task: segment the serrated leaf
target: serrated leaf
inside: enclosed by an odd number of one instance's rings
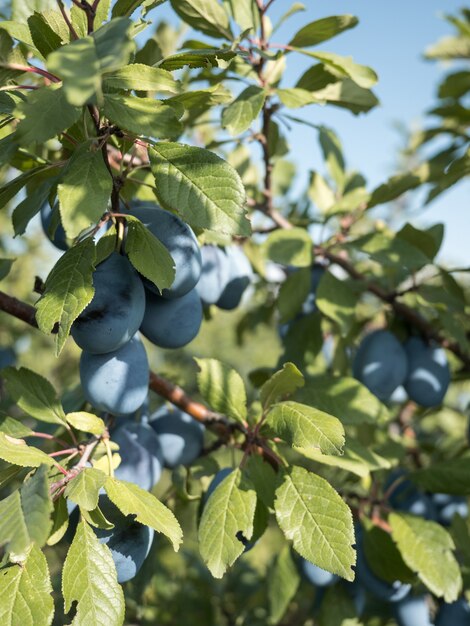
[[[333,37],[348,29],[355,27],[358,22],[357,17],[350,15],[341,15],[339,16],[331,16],[314,21],[301,28],[289,43],[290,46],[301,47],[307,47],[316,45]]]
[[[135,269],[158,287],[160,291],[171,286],[174,280],[175,274],[175,267],[174,262],[169,252],[161,242],[138,220],[131,216],[126,216],[128,229],[125,246],[128,257]]]
[[[33,476],[25,481],[19,490],[14,491],[11,495],[0,502],[0,545],[4,546],[6,551],[19,558],[23,558],[33,542],[38,547],[42,547],[48,539],[52,525],[51,517],[52,505],[47,477],[48,469],[46,465],[42,465]]]
[[[58,195],[61,219],[65,232],[69,238],[74,238],[83,230],[87,228],[92,224],[98,222],[103,213],[108,210],[113,183],[111,176],[104,161],[102,152],[89,144],[85,144],[74,152],[68,164],[58,187]]]
[[[274,470],[272,466],[260,456],[254,455],[250,455],[243,469],[243,471],[254,486],[258,498],[267,508],[274,509],[274,504],[275,491],[279,484],[278,474]]]
[[[15,110],[14,114],[21,119],[16,130],[17,141],[22,145],[28,145],[32,143],[41,143],[56,136],[73,125],[79,118],[81,114],[81,109],[70,105],[67,101],[62,86],[52,85],[32,91],[27,100],[19,104]]]
[[[29,415],[41,421],[50,423],[65,424],[65,413],[54,389],[49,381],[31,370],[22,367],[18,369],[8,368],[2,371],[2,377],[6,380],[7,390],[18,406]]]
[[[79,474],[68,482],[65,492],[65,496],[84,509],[88,511],[94,510],[98,505],[99,492],[106,482],[107,477],[105,473],[97,469],[91,468],[85,468]]]
[[[52,52],[60,47],[64,44],[69,42],[69,35],[66,24],[61,14],[56,11],[49,10],[43,15],[36,12],[28,18],[28,25],[34,45],[45,59]],[[65,33],[63,32],[62,25],[65,26]]]
[[[171,73],[161,68],[157,68],[142,64],[134,63],[104,75],[105,88],[142,91],[167,92],[173,94],[179,93],[179,83],[173,77]]]
[[[279,229],[269,235],[263,245],[263,250],[269,259],[277,263],[299,267],[311,267],[313,260],[313,245],[311,237],[305,229],[301,228],[294,228],[286,230]]]
[[[18,465],[24,467],[38,467],[44,464],[51,466],[55,463],[54,460],[41,450],[32,446],[28,446],[24,440],[13,437],[0,431],[0,459],[12,464]]]
[[[303,387],[305,383],[303,375],[293,363],[288,362],[283,364],[282,369],[274,373],[263,385],[260,390],[260,397],[263,407],[268,407],[278,400],[294,393],[296,389]]]
[[[101,435],[104,431],[106,427],[102,419],[93,414],[83,411],[66,414],[66,421],[75,428],[83,432],[87,432],[96,435]]]
[[[181,134],[183,127],[174,108],[161,101],[150,98],[144,98],[133,96],[105,95],[104,110],[106,117],[120,128],[124,129],[136,134],[160,138],[173,138]]]
[[[232,39],[229,18],[226,12],[220,4],[215,0],[170,0],[171,6],[181,19],[195,29],[211,37]]]
[[[52,546],[56,545],[64,536],[69,526],[69,515],[65,498],[59,497],[54,503],[54,510],[52,515],[53,525],[49,537],[47,541],[47,545]]]
[[[276,491],[275,512],[280,527],[287,539],[292,540],[294,549],[302,556],[317,566],[351,581],[355,579],[352,567],[355,563],[355,552],[351,546],[355,543],[352,515],[348,506],[326,480],[300,467],[294,466],[283,472],[283,481]]]
[[[237,538],[241,533],[246,540],[251,539],[254,529],[254,519],[257,499],[256,494],[251,484],[238,468],[231,472],[216,488],[205,504],[200,521],[198,533],[200,553],[204,561],[215,578],[221,578],[227,570],[243,552],[245,547],[241,539]]]
[[[59,326],[56,341],[56,355],[60,353],[70,332],[71,325],[80,314],[91,301],[94,294],[92,275],[94,269],[95,247],[92,239],[88,238],[68,250],[59,260],[51,271],[46,281],[45,290],[37,304],[36,320],[40,329],[45,333],[49,334],[57,322]]]
[[[458,597],[462,588],[462,581],[459,566],[452,552],[455,546],[450,535],[443,527],[436,523],[413,515],[399,514],[394,512],[389,515],[389,521],[392,531],[392,538],[397,544],[404,561],[409,568],[417,573],[421,581],[438,597],[443,597],[445,601],[449,603],[455,601]]]
[[[200,392],[214,410],[233,418],[242,423],[244,423],[247,414],[246,403],[246,392],[244,383],[240,375],[231,367],[214,359],[202,359],[194,358],[200,370],[197,376],[198,385]]]
[[[315,408],[292,401],[287,401],[275,405],[270,409],[267,422],[279,437],[294,446],[306,448],[319,448],[324,454],[336,454],[341,455],[344,444],[344,429],[340,421],[335,417]]]
[[[39,548],[33,546],[25,561],[20,564],[13,564],[0,570],[0,623],[4,626],[50,626],[54,615],[54,602],[52,596],[52,587],[46,558]]]
[[[316,303],[320,311],[326,316],[336,322],[342,335],[346,335],[351,327],[355,319],[355,308],[359,297],[353,289],[350,282],[346,280],[340,280],[330,272],[326,271],[322,277],[316,292]]]
[[[179,547],[182,542],[182,530],[174,514],[152,494],[142,489],[135,484],[108,477],[105,484],[105,489],[111,501],[121,510],[124,515],[134,515],[137,522],[139,522],[152,528],[156,531],[165,535],[171,542],[175,551],[178,551]]]
[[[448,459],[440,463],[436,463],[429,467],[414,471],[410,476],[411,480],[417,485],[428,491],[435,493],[446,493],[456,495],[470,495],[470,483],[468,479],[470,471],[470,456],[459,457],[461,458]]]
[[[73,626],[90,626],[90,624],[102,624],[108,626],[121,626],[124,621],[124,598],[122,590],[117,581],[116,570],[109,547],[101,544],[93,531],[86,522],[82,520],[78,523],[78,527],[64,563],[62,581],[65,612],[69,612],[73,602],[77,601],[76,614],[72,622]]]
[[[238,173],[225,161],[210,151],[198,147],[175,143],[160,143],[155,145],[149,151],[152,172],[155,178],[157,198],[165,208],[176,211],[192,226],[234,235],[248,235],[251,231],[250,225],[245,215],[245,191]]]
[[[296,594],[300,581],[299,573],[296,565],[292,557],[290,547],[285,545],[275,560],[268,574],[268,597],[270,613],[270,624],[277,624],[283,617],[290,603]]]
[[[135,46],[130,34],[132,22],[127,18],[119,17],[101,27],[92,34],[72,42],[50,54],[47,60],[47,67],[49,71],[61,77],[68,102],[75,106],[81,106],[91,99],[95,94],[101,94],[101,86],[102,74],[115,70],[127,64]]]
[[[166,57],[158,64],[160,68],[171,71],[177,70],[187,66],[191,68],[206,68],[219,66],[219,61],[226,62],[231,60],[237,56],[235,52],[229,49],[218,49],[214,48],[212,49],[190,50],[190,51],[179,53]]]
[[[261,88],[253,85],[248,87],[238,95],[238,97],[228,106],[224,110],[222,114],[222,126],[228,129],[232,136],[237,135],[249,129],[254,121],[258,118],[266,97],[266,92]]]
[[[12,437],[21,438],[32,435],[33,431],[27,426],[16,419],[6,415],[0,414],[0,431]]]

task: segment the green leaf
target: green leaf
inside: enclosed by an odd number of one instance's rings
[[[305,448],[319,448],[324,454],[336,454],[341,455],[344,444],[344,428],[338,419],[318,409],[292,401],[286,401],[273,406],[269,413],[267,422],[279,437],[294,446]]]
[[[2,371],[2,377],[5,379],[8,393],[23,411],[40,421],[56,424],[65,424],[65,413],[54,389],[48,381],[40,375],[26,368],[22,367],[17,370],[13,368],[8,368]]]
[[[307,105],[320,102],[312,93],[304,89],[298,88],[280,88],[275,90],[280,100],[286,107],[295,109],[296,108],[300,108]]]
[[[45,180],[33,188],[29,190],[25,198],[15,208],[12,215],[12,221],[15,233],[15,236],[24,234],[27,226],[31,220],[40,210],[43,205],[48,199],[53,188],[57,183],[57,177],[52,177]]]
[[[352,515],[348,506],[326,480],[300,467],[294,466],[283,472],[283,481],[276,491],[275,511],[279,526],[288,540],[292,540],[294,549],[303,557],[319,567],[338,575],[350,581],[354,580],[354,572],[351,567],[355,564],[355,553],[352,546],[355,542]]]
[[[93,414],[83,411],[78,412],[74,412],[66,414],[66,419],[69,424],[78,430],[99,436],[103,433],[106,427],[102,419]]]
[[[103,158],[102,152],[89,144],[84,144],[74,152],[64,173],[61,182],[58,186],[58,195],[61,219],[65,232],[69,238],[74,238],[83,230],[98,221],[103,213],[108,210],[112,188],[112,179]]]
[[[19,439],[6,434],[0,431],[0,459],[12,464],[24,467],[38,467],[44,464],[50,466],[56,462],[40,449],[27,445],[23,439]]]
[[[340,76],[349,78],[362,88],[367,89],[376,84],[378,80],[378,76],[372,68],[355,63],[352,58],[326,52],[313,52],[302,50],[296,50],[303,54],[317,59]]]
[[[383,580],[392,583],[397,580],[406,583],[415,583],[415,576],[405,563],[397,547],[389,533],[376,526],[369,520],[366,517],[362,522],[366,528],[360,530],[363,534],[362,538],[362,542],[367,562],[370,568],[374,574]]]
[[[342,191],[344,187],[346,179],[345,168],[345,163],[341,143],[339,138],[335,132],[330,128],[323,126],[318,126],[320,146],[330,175],[335,182],[339,190]]]
[[[170,0],[173,9],[183,21],[195,29],[213,38],[225,38],[230,40],[234,37],[231,32],[229,18],[226,12],[220,4],[215,0]]]
[[[56,84],[55,84],[32,91],[27,100],[19,104],[16,108],[14,114],[21,119],[16,131],[16,136],[20,145],[28,145],[32,143],[41,143],[56,136],[73,125],[79,118],[81,114],[81,109],[71,105],[66,101],[64,89]]]
[[[278,476],[271,465],[261,457],[257,455],[250,455],[242,470],[254,487],[259,501],[263,503],[268,509],[274,509],[274,503],[275,491],[279,484],[279,480]]]
[[[125,246],[128,257],[135,269],[154,284],[161,290],[170,287],[174,280],[175,274],[175,269],[174,262],[170,254],[163,244],[138,220],[130,215],[126,217],[128,229]]]
[[[232,136],[238,135],[249,129],[254,121],[258,118],[266,98],[266,92],[261,88],[253,85],[248,87],[238,95],[238,97],[228,106],[223,110],[222,117],[222,126],[228,129]]]
[[[36,48],[45,59],[52,52],[60,47],[64,44],[69,42],[69,38],[61,32],[57,32],[48,21],[53,17],[55,27],[62,23],[66,26],[61,14],[55,11],[48,11],[48,15],[43,15],[36,13],[29,17],[27,22],[32,40]]]
[[[54,509],[52,517],[53,521],[53,525],[49,537],[47,541],[47,545],[52,546],[56,545],[64,536],[69,526],[69,515],[65,498],[60,496],[54,503]]]
[[[33,431],[28,427],[24,424],[14,418],[0,413],[0,431],[11,437],[19,438],[23,438],[32,435]]]
[[[313,260],[313,243],[310,235],[304,228],[292,228],[284,230],[280,229],[275,231],[269,235],[263,245],[263,251],[270,260],[283,265],[291,265],[295,267],[311,267]]]
[[[179,93],[180,89],[179,82],[174,79],[170,72],[160,68],[157,68],[142,64],[135,63],[126,66],[104,75],[105,88],[142,91],[163,92],[174,94]]]
[[[358,296],[352,288],[350,281],[337,279],[331,272],[327,271],[323,275],[318,287],[316,295],[316,303],[320,311],[326,316],[336,322],[342,335],[346,335],[351,327],[355,320],[355,308],[358,301]]]
[[[427,491],[435,493],[446,493],[456,495],[470,495],[470,484],[468,480],[470,469],[470,456],[455,458],[451,458],[439,463],[435,463],[430,467],[414,471],[410,477],[414,483]]]
[[[5,551],[18,558],[24,558],[26,553],[33,543],[38,547],[42,547],[47,541],[52,525],[51,517],[52,507],[47,476],[48,470],[46,465],[42,465],[31,478],[27,479],[20,488],[0,502],[0,545],[4,546]]]
[[[327,213],[334,205],[336,200],[334,191],[331,188],[323,176],[317,172],[312,171],[308,191],[309,196],[318,209],[324,213]]]
[[[107,477],[105,473],[100,470],[92,468],[85,468],[72,479],[68,484],[65,491],[65,496],[84,509],[88,511],[94,510],[98,505],[99,490],[104,486]]]
[[[332,16],[320,19],[312,22],[300,29],[289,43],[289,46],[298,47],[306,47],[313,46],[332,38],[348,29],[355,27],[358,23],[358,19],[351,15],[342,15],[338,16]]]
[[[181,134],[183,127],[174,108],[158,100],[133,96],[122,96],[106,95],[104,109],[106,117],[120,128],[124,129],[136,134],[161,138],[173,138]]]
[[[406,192],[419,186],[425,181],[418,170],[392,176],[386,183],[381,185],[374,190],[368,203],[368,208],[371,208],[377,205],[386,203],[394,200]]]
[[[262,386],[260,392],[260,397],[263,407],[269,407],[275,402],[288,396],[295,392],[295,390],[302,387],[305,383],[303,375],[293,363],[288,362],[283,364],[282,369],[274,373]]]
[[[245,216],[245,191],[238,173],[225,161],[210,151],[201,148],[175,143],[159,143],[149,150],[152,171],[155,178],[157,199],[165,208],[179,212],[186,221],[192,226],[234,235],[248,235],[251,231],[250,225]]]
[[[311,272],[310,268],[304,268],[289,275],[280,287],[277,305],[281,316],[280,323],[284,323],[294,318],[300,310],[302,305],[309,293],[311,286]]]
[[[227,0],[228,7],[235,22],[240,26],[242,31],[249,29],[256,31],[259,26],[260,21],[258,8],[252,0]]]
[[[135,44],[131,38],[130,31],[132,23],[129,19],[121,17],[115,19],[101,27],[90,35],[75,41],[50,54],[47,60],[47,66],[48,70],[62,79],[66,96],[69,103],[76,106],[80,106],[90,101],[95,94],[101,95],[101,82],[103,74],[119,68],[127,64],[131,55],[135,48]]]
[[[323,73],[330,77],[325,86],[319,87],[315,90],[312,90],[313,95],[319,100],[339,107],[348,109],[354,114],[364,113],[369,111],[380,103],[371,90],[362,88],[352,80],[348,78],[339,81],[337,76],[325,70]],[[301,83],[296,86],[305,88],[303,84]]]
[[[304,4],[299,2],[294,2],[288,10],[280,17],[278,21],[273,28],[272,32],[274,33],[283,23],[296,13],[307,10]]]
[[[124,613],[125,609],[123,592],[117,581],[116,569],[109,547],[101,544],[93,531],[86,522],[82,520],[78,524],[74,538],[66,557],[63,569],[62,585],[65,613],[69,612],[74,601],[77,601],[76,614],[73,620],[73,626],[90,626],[90,624],[105,624],[109,626],[121,626],[124,622]]]
[[[12,259],[0,258],[0,280],[2,280],[9,274],[14,263],[16,259]]]
[[[25,185],[29,183],[38,175],[43,173],[47,168],[47,166],[42,165],[26,171],[17,177],[0,187],[0,208],[4,207]]]
[[[316,377],[306,377],[305,386],[296,392],[295,399],[308,405],[316,407],[339,418],[343,423],[355,425],[364,423],[375,424],[389,420],[388,409],[364,386],[358,381],[351,377],[344,376],[338,377],[325,375]]]
[[[95,248],[92,238],[87,238],[64,253],[51,271],[46,281],[45,290],[37,304],[37,310],[36,317],[39,327],[44,333],[49,334],[57,322],[59,326],[56,341],[56,355],[60,353],[70,332],[71,325],[74,321],[91,301],[94,294],[92,275],[94,270]]]
[[[296,593],[300,583],[300,578],[297,567],[292,557],[290,547],[286,544],[279,553],[274,562],[272,567],[269,572],[267,581],[268,585],[268,597],[270,613],[270,624],[278,624],[284,615],[290,603],[293,599]]]
[[[391,513],[388,520],[392,530],[392,538],[396,542],[404,561],[409,568],[417,573],[419,578],[433,594],[444,599],[448,603],[454,602],[458,597],[462,588],[462,581],[459,566],[452,552],[455,546],[449,533],[441,526],[435,522],[429,521],[413,515],[405,514]]]
[[[253,486],[237,467],[216,488],[205,504],[200,521],[198,533],[200,554],[215,578],[221,578],[227,570],[244,551],[245,547],[242,541],[237,536],[243,535],[246,540],[251,539],[254,531],[254,519],[257,499]]]
[[[327,588],[322,600],[319,612],[319,624],[322,626],[363,626],[364,623],[361,618],[357,616],[358,612],[356,605],[357,601],[352,597],[351,590],[339,585],[333,585]]]
[[[401,271],[404,277],[410,272],[420,269],[430,263],[430,259],[418,248],[411,244],[404,238],[385,232],[373,232],[359,238],[350,242],[350,245],[361,252],[366,254],[372,259],[384,267],[390,268],[393,273],[399,275]]]
[[[409,223],[406,223],[397,234],[397,238],[402,239],[414,247],[414,249],[418,249],[430,260],[434,259],[438,252],[442,243],[444,232],[444,224],[437,224],[430,228],[425,230],[418,229]]]
[[[194,358],[200,370],[197,376],[197,380],[200,393],[212,408],[214,410],[233,418],[242,423],[245,421],[247,414],[245,385],[240,375],[231,367],[214,359],[204,359]]]
[[[12,15],[12,19],[22,23],[26,22],[29,16],[36,12],[42,12],[55,6],[55,2],[52,0],[12,0],[11,5]]]
[[[141,5],[143,4],[144,0],[117,0],[113,7],[112,12],[112,18],[121,17],[121,16],[130,17],[135,10]]]
[[[123,481],[108,477],[105,484],[106,491],[111,501],[121,510],[124,515],[134,515],[136,521],[152,528],[156,531],[165,535],[171,542],[175,551],[177,552],[182,542],[182,531],[178,521],[170,509],[164,505],[152,494],[129,482]]]
[[[191,68],[202,68],[219,67],[219,61],[225,63],[236,57],[236,53],[229,49],[220,49],[213,48],[209,49],[200,49],[179,53],[166,57],[159,62],[159,67],[166,70],[173,71],[187,66]]]
[[[52,587],[46,557],[37,547],[33,546],[26,559],[23,563],[10,565],[0,570],[0,623],[4,626],[49,626],[52,622],[54,611],[54,602],[52,596]]]

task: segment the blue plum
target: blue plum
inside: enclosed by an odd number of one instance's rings
[[[426,596],[414,596],[410,594],[402,600],[394,605],[394,613],[398,626],[432,626],[429,608]]]
[[[174,281],[170,288],[163,290],[162,295],[166,298],[178,298],[186,294],[195,287],[200,277],[202,265],[201,251],[193,230],[177,216],[151,203],[132,207],[131,214],[145,224],[151,233],[160,240],[172,256],[175,266],[175,276]],[[157,288],[151,282],[144,279],[147,288],[158,294]]]
[[[335,583],[339,578],[335,575],[311,563],[302,557],[300,560],[300,569],[305,578],[314,585],[318,587],[326,587]]]
[[[150,416],[149,423],[157,435],[161,446],[165,466],[169,468],[173,468],[179,465],[190,465],[200,454],[203,446],[204,436],[204,427],[193,419],[191,416],[178,409],[169,407],[165,405]]]
[[[450,526],[453,516],[457,514],[464,518],[468,517],[469,510],[466,498],[442,493],[435,493],[432,497],[434,503],[437,509],[437,521],[444,526]]]
[[[179,298],[170,300],[166,299],[146,290],[146,304],[144,317],[140,329],[143,335],[154,344],[160,347],[174,349],[183,347],[195,338],[199,331],[203,317],[203,308],[197,291],[194,289]]]
[[[121,457],[121,463],[115,471],[116,478],[133,483],[146,490],[151,490],[160,479],[163,467],[164,460],[160,442],[154,431],[150,426],[140,423],[125,423],[112,432],[112,440],[120,446],[119,453]]]
[[[319,284],[322,277],[325,272],[325,268],[319,264],[314,264],[312,268],[311,275],[311,285],[309,293],[302,305],[301,312],[305,315],[315,312],[317,310],[316,301],[316,292]]]
[[[107,530],[95,528],[93,529],[100,542],[109,548],[116,567],[118,582],[123,583],[128,581],[135,577],[149,553],[154,537],[154,530],[135,521],[132,516],[124,516],[104,493],[99,499],[99,506],[108,521],[114,524],[114,528]]]
[[[382,400],[387,400],[399,385],[403,384],[406,378],[408,370],[408,362],[406,354],[402,346],[393,334],[386,330],[377,330],[367,335],[362,341],[353,360],[353,376],[364,384],[372,393]]]
[[[95,293],[92,300],[72,325],[71,334],[79,347],[92,354],[103,354],[117,350],[131,339],[139,328],[144,316],[145,308],[145,292],[142,282],[126,257],[114,252],[104,261],[98,265],[93,275],[93,282]]]
[[[226,248],[226,254],[229,261],[229,269],[230,267],[229,279],[221,295],[215,304],[220,308],[226,310],[233,310],[240,304],[242,297],[246,289],[251,282],[253,276],[253,272],[249,260],[239,246],[233,245]]]
[[[58,207],[53,210],[48,201],[41,206],[40,215],[42,227],[46,236],[47,236],[49,240],[54,246],[63,251],[67,251],[69,247],[67,241],[66,234],[60,220],[58,223],[55,232],[51,233],[53,223],[54,211],[58,211]]]
[[[149,379],[149,367],[145,348],[136,334],[129,342],[114,352],[98,355],[82,352],[80,363],[80,376],[81,384],[85,397],[95,408],[118,416],[132,414],[140,408],[147,398]]]
[[[206,305],[215,304],[221,296],[230,278],[230,272],[231,270],[229,258],[224,250],[214,245],[205,245],[201,248],[202,262],[202,269],[201,276],[197,284],[196,289],[201,299]]]
[[[441,404],[447,391],[450,381],[450,371],[445,351],[438,346],[428,344],[419,337],[411,337],[406,342],[404,347],[408,358],[409,366],[408,374],[405,383],[405,388],[411,400],[424,407],[431,407]]]
[[[384,492],[399,478],[403,476],[403,481],[398,483],[389,497],[389,502],[392,507],[397,510],[413,514],[429,520],[437,520],[437,509],[432,497],[422,492],[407,478],[405,470],[394,470],[389,476],[384,485]]]
[[[2,347],[0,350],[0,369],[15,365],[16,361],[16,355],[15,351],[11,348],[7,347]]]
[[[435,622],[435,626],[470,626],[470,605],[466,599],[462,598],[452,603],[443,603],[438,611]]]

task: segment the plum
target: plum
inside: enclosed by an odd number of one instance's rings
[[[389,497],[389,502],[392,507],[397,510],[413,514],[433,521],[437,520],[437,509],[434,501],[432,497],[420,491],[406,476],[406,472],[400,469],[392,471],[384,485],[384,492],[399,478],[403,477],[402,482],[398,483]]]
[[[452,603],[443,603],[438,611],[435,622],[435,626],[470,626],[470,605],[466,599],[462,598]]]
[[[176,349],[182,347],[195,338],[199,331],[203,317],[202,303],[197,292],[195,288],[179,298],[169,300],[146,290],[146,303],[145,312],[140,329],[143,335],[154,344],[160,347]]]
[[[394,605],[394,613],[398,626],[432,626],[429,608],[426,597],[422,595],[418,596],[414,596],[410,594],[402,600]]]
[[[131,214],[142,222],[149,230],[167,249],[173,259],[175,267],[175,278],[170,288],[163,290],[162,294],[163,298],[178,298],[186,294],[195,287],[200,277],[202,265],[201,251],[193,230],[177,216],[153,204],[133,204],[131,209]],[[154,293],[159,293],[157,287],[145,278],[144,280],[146,287]]]
[[[362,341],[353,360],[353,376],[364,384],[372,393],[382,400],[386,400],[390,397],[397,387],[404,383],[408,370],[408,362],[405,350],[393,334],[387,330],[377,330],[367,335]]]
[[[82,352],[80,363],[80,376],[81,384],[85,397],[95,408],[118,416],[132,414],[140,408],[147,398],[149,379],[149,367],[145,348],[136,334],[130,341],[116,351],[99,355]]]
[[[106,260],[99,264],[93,274],[94,297],[90,303],[73,323],[71,330],[71,334],[79,347],[92,354],[103,354],[117,350],[131,339],[140,327],[145,311],[145,291],[141,280],[126,257],[114,252]]]
[[[150,550],[154,536],[154,530],[135,521],[133,516],[124,516],[121,512],[109,499],[107,495],[103,494],[99,498],[99,506],[108,521],[114,524],[114,528],[108,530],[96,528],[93,529],[100,542],[109,548],[116,567],[118,582],[122,584],[134,578],[142,566]]]
[[[54,246],[63,251],[67,251],[69,248],[65,231],[60,221],[58,223],[52,235],[51,230],[53,222],[54,213],[58,210],[58,204],[53,210],[49,203],[50,202],[45,202],[40,209],[41,224],[45,234],[49,240]]]
[[[447,391],[450,381],[450,371],[445,351],[437,345],[428,344],[419,337],[410,337],[404,345],[409,364],[408,374],[405,381],[405,388],[411,400],[424,407],[431,407],[441,404]]]
[[[7,347],[0,347],[0,369],[15,365],[16,361],[16,355],[15,351],[11,348]]]
[[[133,483],[146,490],[151,490],[161,477],[164,460],[160,442],[153,429],[146,424],[132,423],[125,423],[112,432],[112,441],[120,445],[119,454],[121,458],[121,463],[115,471],[115,478]]]
[[[327,571],[311,563],[302,557],[300,563],[300,569],[305,578],[314,585],[318,587],[326,587],[332,585],[338,580],[338,576]]]
[[[226,310],[233,310],[238,306],[246,289],[251,282],[253,273],[250,263],[243,251],[239,246],[234,245],[226,247],[226,254],[229,261],[229,279],[220,297],[215,304],[220,308]]]
[[[161,446],[165,466],[172,469],[178,465],[190,465],[200,454],[203,446],[204,434],[204,427],[193,419],[191,416],[178,409],[169,407],[165,405],[152,414],[149,420],[149,424],[153,429],[157,435]]]
[[[229,258],[224,250],[214,245],[206,245],[201,248],[202,262],[202,269],[201,276],[197,284],[196,289],[201,299],[206,305],[215,304],[221,296],[230,278],[230,263]]]

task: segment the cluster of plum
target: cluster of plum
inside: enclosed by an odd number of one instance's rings
[[[445,351],[438,346],[427,342],[419,336],[410,336],[403,345],[389,330],[377,330],[367,335],[360,344],[353,361],[353,375],[381,400],[386,401],[392,399],[397,390],[404,390],[409,398],[423,407],[431,407],[441,404],[447,391],[450,381],[450,371]]]

